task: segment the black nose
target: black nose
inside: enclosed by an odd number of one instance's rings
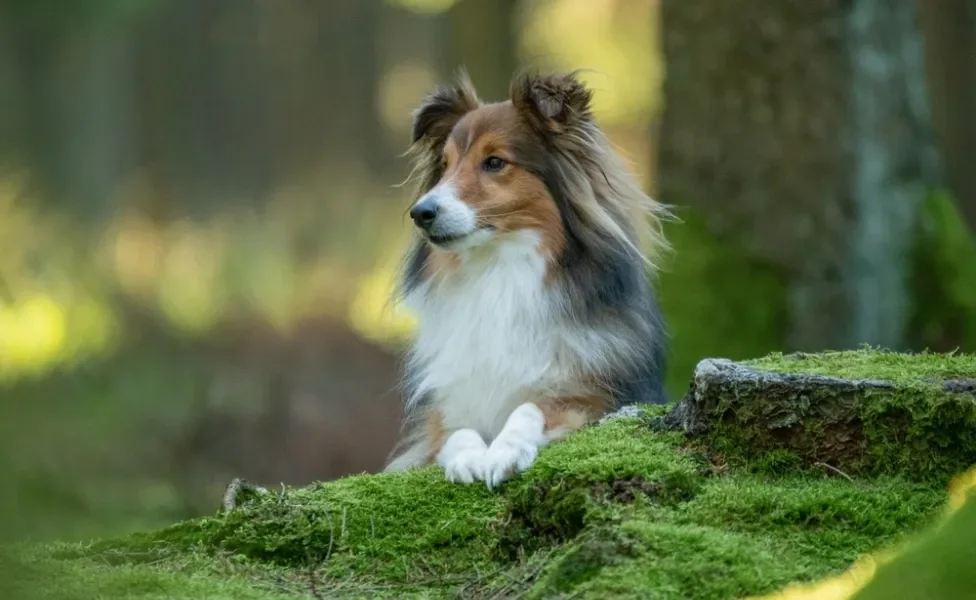
[[[434,221],[437,215],[438,209],[437,204],[431,200],[423,200],[415,205],[411,210],[409,214],[417,226],[427,230]]]

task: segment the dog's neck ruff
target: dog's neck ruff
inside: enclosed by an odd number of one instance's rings
[[[559,287],[546,284],[547,261],[540,251],[540,237],[534,232],[523,231],[507,236],[491,248],[476,248],[462,256],[455,270],[420,285],[406,297],[406,304],[419,316],[419,328],[409,353],[408,374],[413,392],[409,402],[414,403],[425,397],[440,410],[446,429],[471,427],[489,440],[497,435],[509,414],[521,403],[540,398],[573,393],[580,363],[571,348],[580,346],[573,338],[587,335],[587,329],[567,327],[558,316],[561,299]]]

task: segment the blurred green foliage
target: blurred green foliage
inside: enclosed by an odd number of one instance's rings
[[[912,543],[895,559],[879,567],[875,576],[862,590],[853,596],[852,600],[928,600],[932,599],[949,600],[964,600],[976,596],[976,504],[976,495],[971,495],[968,501],[947,519]]]
[[[779,269],[753,257],[735,242],[718,237],[708,231],[701,216],[692,210],[681,210],[678,215],[682,222],[666,224],[666,232],[675,250],[663,267],[658,288],[670,335],[669,343],[668,392],[674,400],[686,392],[696,363],[704,357],[723,357],[735,360],[751,358],[782,348],[787,320],[787,278]]]
[[[935,190],[927,196],[920,218],[910,286],[916,293],[912,323],[912,329],[916,338],[913,342],[918,346],[946,350],[954,348],[976,348],[976,240],[961,216],[955,199],[945,190]]]
[[[118,19],[123,19],[139,16],[169,0],[0,0],[0,15],[19,20],[21,24],[30,23],[38,26],[55,28],[64,27],[75,27]]]

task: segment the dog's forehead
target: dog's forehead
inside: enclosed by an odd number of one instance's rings
[[[516,111],[510,100],[506,102],[483,105],[467,113],[460,119],[451,132],[450,139],[459,153],[464,154],[471,148],[478,139],[490,132],[504,134],[513,134],[519,122]]]

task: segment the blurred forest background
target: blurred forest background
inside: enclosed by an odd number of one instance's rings
[[[511,74],[519,66],[587,70],[598,118],[649,190],[682,218],[666,230],[675,247],[657,283],[671,331],[670,394],[684,393],[696,361],[709,355],[743,359],[775,350],[813,350],[870,344],[899,349],[976,350],[976,39],[976,5],[967,0],[264,0],[0,0],[0,529],[0,537],[69,538],[118,533],[216,510],[225,483],[239,475],[270,486],[307,483],[380,468],[397,435],[400,413],[396,382],[398,352],[413,322],[385,305],[394,267],[410,233],[406,159],[411,111],[431,88],[465,64],[483,98],[504,99]]]

